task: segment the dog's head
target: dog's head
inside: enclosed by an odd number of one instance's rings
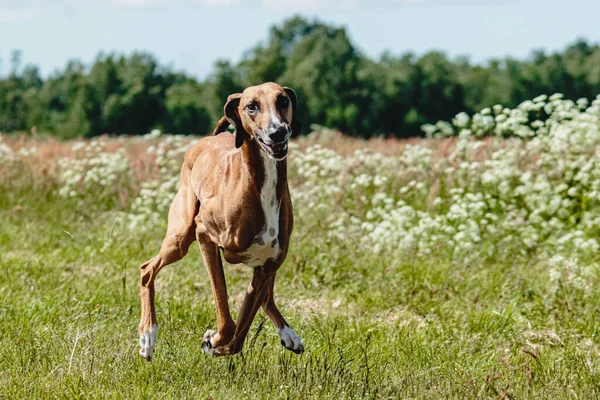
[[[299,134],[301,127],[300,122],[296,119],[297,99],[295,92],[291,89],[274,83],[265,83],[261,85],[249,87],[240,93],[230,95],[224,108],[226,119],[234,126],[236,133],[236,147],[241,147],[244,141],[255,139],[259,142],[261,149],[267,153],[269,157],[278,160],[284,159],[288,153],[288,141],[292,134]]]

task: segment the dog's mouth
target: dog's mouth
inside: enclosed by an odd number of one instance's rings
[[[262,147],[267,153],[270,157],[279,160],[283,160],[287,156],[288,152],[288,140],[281,142],[277,143],[267,144],[258,136],[258,140]]]

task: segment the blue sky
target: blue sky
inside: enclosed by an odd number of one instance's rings
[[[65,65],[66,60],[74,58],[90,63],[99,51],[129,52],[133,50],[149,50],[163,63],[201,78],[209,74],[216,59],[238,60],[243,51],[266,39],[269,27],[296,13],[346,27],[355,45],[369,57],[378,57],[385,49],[395,53],[411,51],[421,54],[432,49],[442,50],[451,56],[468,55],[473,61],[483,62],[489,58],[510,55],[524,59],[534,49],[558,50],[579,37],[600,43],[600,0],[325,0],[0,0],[0,73],[7,73],[11,49],[22,49],[24,62],[39,64],[44,76]]]

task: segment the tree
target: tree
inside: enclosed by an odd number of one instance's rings
[[[360,128],[358,122],[361,116],[361,111],[357,104],[360,96],[357,74],[360,62],[360,57],[348,38],[344,28],[318,27],[299,41],[290,53],[286,73],[281,77],[281,82],[294,88],[302,100],[299,107],[299,116],[305,127],[311,122],[330,126],[334,126],[343,131],[353,134],[357,134]]]
[[[238,72],[236,68],[226,61],[218,61],[215,66],[216,71],[209,76],[202,92],[202,99],[201,103],[208,112],[213,125],[215,125],[223,115],[223,109],[227,99],[230,94],[237,93],[243,91],[244,87]]]
[[[163,130],[170,133],[189,134],[199,134],[203,135],[211,132],[211,119],[209,111],[202,104],[202,86],[192,80],[186,82],[175,84],[167,90],[165,99],[166,113],[164,121],[162,125]]]
[[[395,56],[385,52],[377,61],[367,58],[352,44],[345,28],[333,26],[318,20],[294,16],[269,30],[267,40],[246,52],[238,64],[223,60],[216,63],[212,74],[203,82],[161,66],[152,54],[136,52],[126,55],[100,53],[91,66],[71,59],[63,69],[43,80],[35,66],[27,64],[23,67],[21,51],[13,51],[8,75],[0,78],[0,131],[23,131],[34,127],[64,137],[100,135],[104,133],[123,134],[143,134],[156,127],[175,133],[208,133],[223,115],[223,107],[229,94],[240,92],[246,87],[268,81],[274,81],[293,88],[299,96],[298,114],[306,133],[314,123],[336,128],[347,134],[364,137],[381,134],[402,137],[419,135],[421,124],[451,119],[460,111],[475,112],[495,104],[511,107],[544,93],[563,92],[567,98],[594,98],[600,91],[600,46],[580,39],[561,52],[534,51],[527,60],[517,60],[509,57],[474,66],[467,58],[449,60],[444,53],[433,51],[418,57],[410,53]]]
[[[416,65],[417,69],[416,77],[418,88],[418,94],[415,100],[415,107],[418,113],[428,121],[449,120],[458,113],[464,110],[464,103],[463,88],[459,81],[458,72],[456,66],[449,61],[443,53],[433,51],[426,54],[418,60]]]

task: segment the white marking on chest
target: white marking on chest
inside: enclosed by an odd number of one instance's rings
[[[253,243],[244,253],[247,258],[244,263],[249,266],[254,267],[262,266],[268,259],[277,257],[279,253],[280,249],[278,238],[279,234],[279,221],[280,203],[277,197],[277,172],[276,161],[268,157],[261,150],[261,157],[264,167],[264,182],[260,193],[261,207],[264,215],[265,223],[260,233],[254,238]]]

